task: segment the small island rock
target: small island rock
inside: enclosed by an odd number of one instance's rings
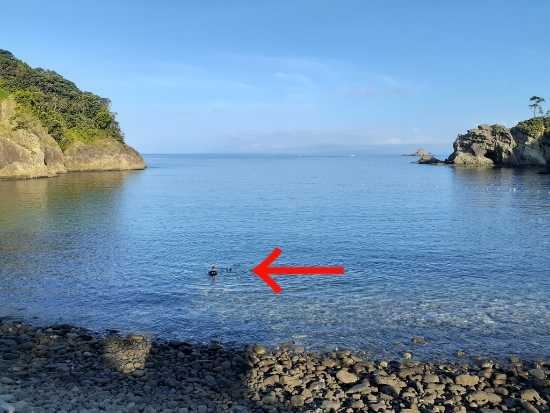
[[[423,156],[428,154],[424,148],[419,148],[415,153],[411,154],[404,154],[401,156]]]

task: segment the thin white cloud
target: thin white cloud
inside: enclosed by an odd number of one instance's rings
[[[398,83],[391,77],[386,75],[382,75],[381,77],[385,82],[389,84],[393,87],[397,87],[398,85]]]

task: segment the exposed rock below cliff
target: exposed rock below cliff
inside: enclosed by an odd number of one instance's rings
[[[112,140],[105,140],[97,145],[88,145],[81,142],[76,142],[69,147],[64,153],[64,159],[65,165],[68,171],[96,171],[115,170],[144,169],[146,166],[144,160],[136,150],[122,143]]]
[[[415,163],[422,164],[444,164],[444,162],[438,159],[431,155],[424,155]]]
[[[0,178],[27,178],[48,177],[67,172],[63,159],[63,154],[57,143],[42,127],[39,122],[29,119],[28,127],[15,130],[9,122],[14,113],[15,104],[12,98],[0,102]]]
[[[545,120],[539,118],[523,122],[514,128],[508,129],[499,125],[481,125],[476,129],[471,129],[465,134],[459,135],[453,144],[454,151],[445,162],[456,165],[489,166],[497,165],[514,166],[527,166],[531,165],[544,166],[550,161],[550,133],[545,130]],[[529,128],[529,132],[525,129]]]
[[[424,148],[419,148],[415,153],[411,154],[404,154],[401,156],[422,156],[427,155],[427,154]]]
[[[15,113],[15,103],[12,97],[0,102],[0,179],[12,179],[50,177],[71,171],[145,169],[145,164],[139,153],[132,148],[113,139],[105,139],[100,141],[95,145],[89,145],[79,142],[74,143],[63,153],[58,144],[44,129],[38,120],[29,115],[24,119],[24,126],[15,127],[12,118]]]

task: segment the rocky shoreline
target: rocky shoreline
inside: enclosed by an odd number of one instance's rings
[[[480,358],[448,363],[411,361],[408,353],[399,361],[370,360],[363,354],[355,354],[346,350],[323,354],[304,351],[289,344],[271,348],[256,345],[245,348],[227,348],[216,342],[206,345],[193,345],[183,342],[155,342],[151,336],[132,334],[125,337],[92,335],[85,329],[63,324],[40,328],[19,322],[0,323],[0,406],[10,412],[41,413],[144,412],[149,413],[224,412],[340,412],[419,413],[468,412],[491,413],[509,412],[526,413],[543,413],[549,411],[550,391],[550,363],[526,361],[514,357],[502,364]]]

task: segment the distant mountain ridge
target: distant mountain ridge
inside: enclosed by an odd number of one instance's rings
[[[110,100],[96,95],[90,92],[83,92],[72,82],[53,71],[37,68],[33,69],[27,64],[17,59],[8,51],[0,49],[0,178],[31,178],[51,176],[70,171],[145,169],[146,165],[139,153],[124,143],[124,137],[116,118],[116,114],[110,111]]]

